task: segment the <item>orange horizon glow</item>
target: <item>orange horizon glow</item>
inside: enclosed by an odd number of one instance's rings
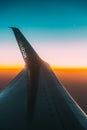
[[[65,67],[67,66],[52,66],[50,65],[52,69],[56,69],[54,70],[59,69],[87,69],[87,67],[82,66],[84,67],[79,67],[75,66],[77,67],[73,66],[74,67],[69,66]]]
[[[24,65],[0,65],[0,69],[20,69],[24,68]]]
[[[23,64],[19,65],[0,65],[0,69],[19,69],[20,70],[24,68],[26,66]],[[87,69],[87,67],[76,67],[78,66],[74,67],[68,66],[69,67],[63,66],[58,66],[54,65],[56,66],[51,65],[50,66],[53,70],[60,69]]]

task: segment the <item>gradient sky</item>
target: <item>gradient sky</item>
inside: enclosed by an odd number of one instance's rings
[[[18,47],[14,36],[12,32],[8,27],[13,26],[18,27],[23,33],[34,48],[41,57],[43,59],[49,63],[51,65],[62,67],[87,67],[87,0],[36,0],[0,0],[0,66],[15,66],[13,65],[19,66],[24,64],[21,54]]]

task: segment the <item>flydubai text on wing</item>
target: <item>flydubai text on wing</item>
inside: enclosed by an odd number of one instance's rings
[[[27,57],[25,50],[25,47],[24,49],[23,44],[20,40],[19,43],[19,45],[22,52],[24,58],[28,58]]]

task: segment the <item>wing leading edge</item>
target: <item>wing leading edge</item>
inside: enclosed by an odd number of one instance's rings
[[[23,92],[28,94],[26,99],[28,103],[24,103],[24,105],[26,109],[23,113],[24,114],[25,113],[27,120],[25,124],[24,122],[23,129],[27,129],[29,128],[32,130],[36,129],[41,130],[45,130],[43,129],[49,130],[47,129],[64,130],[87,130],[87,117],[77,104],[72,98],[69,94],[57,79],[51,69],[48,64],[41,60],[37,53],[34,50],[28,42],[18,28],[11,27],[15,35],[20,49],[26,64],[27,68],[27,74],[23,77],[27,77],[22,80],[18,81],[18,83],[16,83],[16,86],[18,86],[18,91],[16,88],[15,96],[13,95],[9,92],[3,97],[1,98],[2,104],[1,104],[3,109],[4,106],[4,111],[2,108],[2,111],[7,112],[6,115],[8,117],[2,117],[2,123],[3,125],[3,121],[8,122],[6,119],[9,117],[9,113],[8,108],[13,109],[10,104],[10,99],[12,103],[13,102],[18,99],[17,98],[13,98],[16,96],[17,91],[20,92],[21,90],[21,86],[19,90],[19,87],[21,83],[22,87],[26,88],[27,92]],[[21,95],[17,95],[20,97],[20,101],[27,102],[25,100],[24,101],[21,93]],[[10,127],[14,130],[15,128],[15,123],[12,122],[13,124],[14,125]],[[18,124],[19,124],[17,129],[22,128],[22,127],[19,122]],[[17,106],[18,101],[15,105],[16,108]],[[16,117],[12,119],[14,120],[15,118],[15,121],[17,117],[15,116]],[[12,96],[9,98],[8,94]],[[8,103],[7,101],[6,103],[6,98],[8,99]],[[12,88],[12,91],[14,91],[14,88]],[[3,129],[3,127],[1,124],[0,128],[2,127]],[[7,125],[8,129],[10,125]],[[26,85],[24,85],[25,83],[23,82],[26,82]],[[0,116],[0,120],[1,122],[1,118]],[[18,115],[17,113],[14,114]],[[4,89],[3,92],[5,91]]]

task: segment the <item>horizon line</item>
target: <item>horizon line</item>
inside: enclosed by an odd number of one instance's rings
[[[56,66],[50,65],[51,68],[55,70],[58,69],[87,69],[87,67],[83,66],[81,67],[79,67],[75,66],[77,67],[73,66],[58,66],[54,65]],[[0,67],[0,71],[2,69],[20,69],[20,70],[24,68],[26,66],[24,65],[11,65],[13,66],[9,65],[1,65]]]

